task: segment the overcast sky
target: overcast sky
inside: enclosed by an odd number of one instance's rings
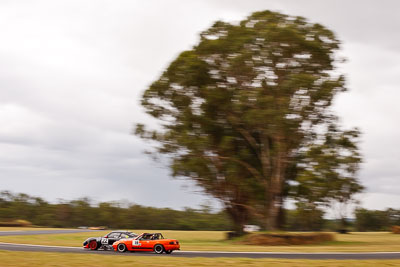
[[[349,127],[358,126],[363,133],[361,146],[365,161],[359,176],[367,191],[359,197],[363,206],[371,209],[400,208],[400,126],[398,117],[400,113],[400,1],[362,1],[254,0],[215,0],[103,1],[99,0],[31,1],[0,0],[0,189],[26,193],[54,201],[60,198],[67,200],[87,196],[96,201],[125,200],[148,206],[179,208],[187,206],[196,207],[208,200],[191,182],[172,179],[168,170],[142,153],[148,145],[130,134],[135,123],[150,121],[139,105],[139,98],[144,90],[181,51],[188,49],[198,41],[198,33],[208,28],[216,20],[238,22],[253,12],[268,9],[288,14],[305,16],[312,22],[323,24],[334,31],[343,43],[342,53],[349,61],[340,69],[347,74],[349,92],[340,95],[335,103],[335,108],[344,125]]]

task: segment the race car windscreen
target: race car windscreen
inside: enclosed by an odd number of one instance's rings
[[[129,232],[121,234],[121,237],[126,238],[133,238],[139,235],[136,234],[131,232]]]

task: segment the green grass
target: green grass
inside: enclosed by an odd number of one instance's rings
[[[0,231],[31,231],[48,230],[61,230],[61,228],[54,228],[36,227],[0,227]],[[62,228],[62,230],[69,229],[67,228]],[[76,230],[75,228],[74,230]]]
[[[358,232],[342,235],[336,233],[336,241],[313,245],[283,246],[256,246],[239,244],[237,241],[229,241],[225,240],[225,236],[226,232],[220,231],[180,231],[160,230],[165,237],[178,239],[180,241],[182,250],[217,251],[251,251],[280,252],[361,252],[400,251],[400,235],[396,235],[388,232],[370,232],[362,233]],[[91,236],[102,236],[110,231],[98,231],[100,232],[86,233],[56,234],[47,235],[5,236],[0,237],[0,242],[21,243],[46,245],[67,246],[71,246],[80,247],[85,239]],[[146,230],[132,230],[136,233],[146,232]],[[147,231],[153,232],[156,230],[148,230]]]
[[[0,250],[1,267],[32,267],[39,266],[48,267],[52,266],[65,267],[79,267],[83,266],[88,267],[111,266],[125,267],[138,266],[154,267],[157,266],[169,267],[204,266],[222,267],[231,266],[245,266],[258,267],[267,266],[286,267],[290,266],[331,267],[348,266],[357,267],[396,266],[400,266],[400,260],[292,260],[270,259],[227,258],[185,258],[171,257],[164,255],[151,257],[145,256],[125,256],[117,254],[113,255],[89,255],[70,253],[27,252],[9,252]]]

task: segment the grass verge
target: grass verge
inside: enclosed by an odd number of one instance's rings
[[[54,228],[36,227],[0,227],[0,232],[5,231],[30,231],[53,230],[65,230],[70,228]],[[74,230],[76,230],[75,228]]]
[[[1,267],[32,267],[36,266],[47,267],[53,266],[64,267],[80,267],[84,265],[85,267],[114,266],[122,267],[129,266],[145,266],[149,267],[162,266],[168,267],[193,266],[213,266],[217,267],[236,266],[250,266],[254,267],[263,266],[275,266],[279,267],[292,266],[308,266],[312,267],[317,266],[331,267],[346,266],[358,267],[365,266],[399,266],[400,260],[291,260],[269,259],[228,258],[176,258],[163,255],[155,257],[138,256],[108,255],[86,255],[70,253],[27,252],[9,252],[0,250]]]

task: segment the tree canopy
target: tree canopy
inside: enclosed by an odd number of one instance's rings
[[[354,129],[347,131],[340,130],[337,120],[329,108],[336,94],[345,91],[344,76],[336,74],[337,51],[340,43],[332,32],[320,24],[314,24],[301,17],[293,17],[270,11],[255,12],[237,25],[218,21],[209,29],[201,33],[199,43],[190,50],[182,52],[144,93],[141,102],[147,113],[161,121],[161,130],[152,131],[140,124],[136,126],[136,134],[146,139],[155,140],[156,152],[170,155],[173,176],[183,176],[195,180],[208,193],[221,200],[237,226],[237,232],[250,216],[264,217],[267,229],[276,229],[279,225],[279,214],[287,197],[292,193],[292,197],[316,203],[325,203],[337,197],[335,191],[342,191],[352,186],[351,194],[362,190],[354,176],[361,160],[357,145],[358,131]]]

